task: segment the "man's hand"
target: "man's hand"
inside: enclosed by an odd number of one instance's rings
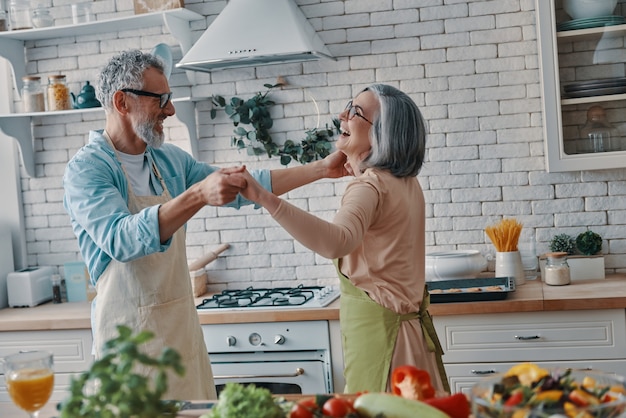
[[[200,190],[206,205],[219,206],[232,202],[236,197],[246,186],[246,180],[244,174],[245,170],[245,166],[222,168],[212,173],[199,183]]]

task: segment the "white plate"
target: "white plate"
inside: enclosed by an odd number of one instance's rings
[[[164,67],[164,71],[165,75],[168,80],[171,74],[173,64],[173,60],[171,50],[169,46],[163,43],[158,44],[152,49],[151,54],[160,58],[163,60]]]

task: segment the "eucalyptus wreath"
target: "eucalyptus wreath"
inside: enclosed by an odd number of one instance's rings
[[[211,119],[216,118],[218,108],[223,108],[225,112],[232,121],[235,127],[232,138],[232,145],[240,149],[246,149],[249,155],[260,155],[265,154],[269,157],[278,156],[282,165],[288,165],[292,159],[304,164],[327,157],[331,151],[331,139],[334,133],[339,133],[340,123],[338,119],[332,119],[333,129],[327,123],[324,128],[316,128],[305,131],[305,137],[298,142],[288,139],[281,145],[275,143],[270,132],[273,125],[273,120],[270,114],[271,107],[276,104],[270,97],[270,92],[277,87],[282,87],[282,83],[276,84],[264,84],[266,91],[257,93],[252,97],[246,100],[234,96],[227,101],[223,96],[215,95],[211,97],[213,107],[210,113]]]

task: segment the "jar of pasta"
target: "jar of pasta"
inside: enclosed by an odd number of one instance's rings
[[[22,78],[23,82],[22,95],[23,108],[24,112],[41,112],[45,111],[45,102],[44,93],[41,87],[41,79],[37,76],[26,76]]]
[[[66,75],[52,75],[48,77],[48,110],[51,111],[66,110],[71,109],[70,93],[66,81]]]

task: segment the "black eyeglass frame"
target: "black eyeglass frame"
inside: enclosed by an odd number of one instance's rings
[[[348,111],[348,120],[350,120],[354,118],[354,116],[357,116],[369,123],[371,125],[373,125],[373,122],[372,122],[362,115],[358,113],[357,114],[357,109],[364,110],[359,106],[353,106],[353,102],[351,99],[347,104],[344,110],[344,111]]]
[[[128,93],[132,93],[141,96],[159,98],[159,106],[162,110],[171,99],[173,94],[172,92],[165,93],[159,94],[146,91],[133,89],[129,88],[125,88],[120,90],[120,91]]]

